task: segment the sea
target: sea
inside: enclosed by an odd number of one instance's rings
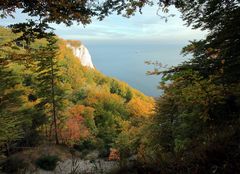
[[[183,43],[172,43],[150,42],[143,41],[135,42],[131,42],[103,41],[105,42],[100,41],[96,42],[87,41],[84,43],[87,47],[92,57],[93,64],[94,64],[97,70],[108,76],[116,78],[127,83],[131,86],[137,89],[145,94],[149,96],[156,97],[160,96],[163,92],[158,87],[162,76],[156,75],[147,75],[146,72],[154,70],[155,67],[152,65],[147,65],[145,61],[159,62],[168,67],[180,64],[182,62],[187,60],[187,58],[181,55],[181,50],[184,45]]]

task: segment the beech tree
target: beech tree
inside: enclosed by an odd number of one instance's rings
[[[41,22],[47,22],[51,23],[53,22],[60,23],[64,23],[68,25],[71,25],[73,20],[74,21],[81,22],[82,24],[86,24],[90,22],[91,17],[95,15],[95,13],[92,9],[96,6],[95,5],[94,1],[82,0],[73,1],[65,0],[58,1],[44,0],[29,1],[27,0],[13,0],[15,1],[9,0],[1,0],[0,10],[2,11],[1,17],[14,16],[14,12],[18,9],[22,10],[23,13],[27,13],[29,16],[33,17],[37,17],[43,21]]]
[[[153,74],[162,74],[162,79],[159,87],[164,90],[164,94],[158,99],[157,103],[156,114],[151,125],[149,126],[148,141],[143,143],[145,158],[151,164],[155,163],[156,170],[162,173],[239,173],[239,160],[240,152],[237,144],[239,144],[239,119],[240,114],[238,109],[240,105],[239,101],[240,95],[239,91],[240,45],[240,35],[238,23],[239,23],[240,12],[239,1],[217,1],[211,0],[201,1],[196,0],[192,1],[178,1],[183,3],[176,7],[179,8],[185,21],[195,29],[197,28],[208,31],[208,35],[204,38],[198,41],[193,41],[183,49],[182,53],[193,57],[188,61],[184,62],[180,65],[166,69],[161,68],[160,71],[154,71]]]
[[[61,131],[61,136],[64,142],[71,145],[76,144],[82,140],[85,140],[91,138],[89,137],[94,137],[94,133],[96,132],[96,128],[94,120],[94,109],[90,107],[87,107],[83,105],[75,105],[69,109],[66,113],[67,115],[66,122],[64,125],[64,126]]]
[[[218,1],[214,0],[142,0],[105,0],[101,1],[87,0],[78,0],[74,1],[64,0],[59,1],[41,0],[32,1],[22,0],[1,0],[0,6],[1,16],[3,18],[9,16],[14,17],[14,12],[18,9],[32,17],[38,20],[32,20],[28,22],[11,26],[17,30],[14,31],[19,32],[27,33],[26,37],[33,39],[36,37],[44,37],[44,33],[48,28],[49,23],[63,23],[68,26],[72,25],[74,21],[84,25],[91,23],[91,19],[95,17],[101,20],[115,12],[129,18],[137,12],[143,13],[141,11],[144,6],[149,5],[157,4],[162,11],[168,13],[168,6],[174,6],[182,12],[182,18],[189,26],[192,25],[194,29],[199,28],[206,30],[219,30],[222,22],[229,19],[233,19],[228,15],[233,14],[237,17],[238,16],[239,2],[238,0],[222,0]]]

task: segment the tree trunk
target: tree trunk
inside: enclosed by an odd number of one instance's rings
[[[10,154],[9,146],[8,142],[5,144],[6,150],[6,152],[7,158]]]
[[[56,144],[59,144],[58,134],[57,125],[57,120],[56,109],[55,98],[54,83],[54,73],[53,62],[53,58],[51,58],[51,84],[52,100],[52,104],[53,118],[54,126],[55,136],[55,140]]]

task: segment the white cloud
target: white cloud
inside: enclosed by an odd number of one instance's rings
[[[184,26],[184,23],[180,17],[180,13],[175,9],[171,7],[169,14],[160,13],[160,15],[164,16],[168,16],[170,14],[174,14],[177,16],[169,18],[167,23],[161,17],[156,14],[158,7],[154,6],[152,7],[147,7],[143,9],[143,14],[137,14],[129,18],[125,18],[121,16],[113,15],[106,18],[102,21],[97,21],[95,18],[92,23],[84,27],[83,25],[78,25],[75,22],[71,27],[67,27],[63,24],[58,25],[56,24],[51,24],[52,27],[55,28],[55,32],[61,37],[67,39],[92,40],[144,40],[181,42],[185,42],[192,39],[199,39],[203,37],[205,33],[199,30],[193,30],[189,27]],[[19,9],[16,14],[16,19],[6,18],[8,19],[1,19],[1,25],[6,26],[18,22],[22,22],[29,17],[25,14],[21,14]]]

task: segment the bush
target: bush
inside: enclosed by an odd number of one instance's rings
[[[99,156],[102,158],[108,158],[110,153],[110,147],[103,147],[105,148],[101,149]]]
[[[76,144],[72,147],[75,147],[73,148],[79,151],[81,151],[88,150],[86,151],[91,150],[95,150],[96,148],[96,143],[94,141],[87,139],[88,140],[84,140],[77,144]]]
[[[2,167],[2,171],[6,173],[17,173],[28,168],[26,167],[28,166],[26,162],[21,158],[17,156],[11,156],[13,157],[9,157],[3,164]]]
[[[52,155],[53,156],[48,155],[47,156],[43,156],[39,158],[36,160],[36,164],[39,168],[49,171],[53,171],[56,167],[57,166],[57,162],[61,160],[57,157],[58,156]]]

